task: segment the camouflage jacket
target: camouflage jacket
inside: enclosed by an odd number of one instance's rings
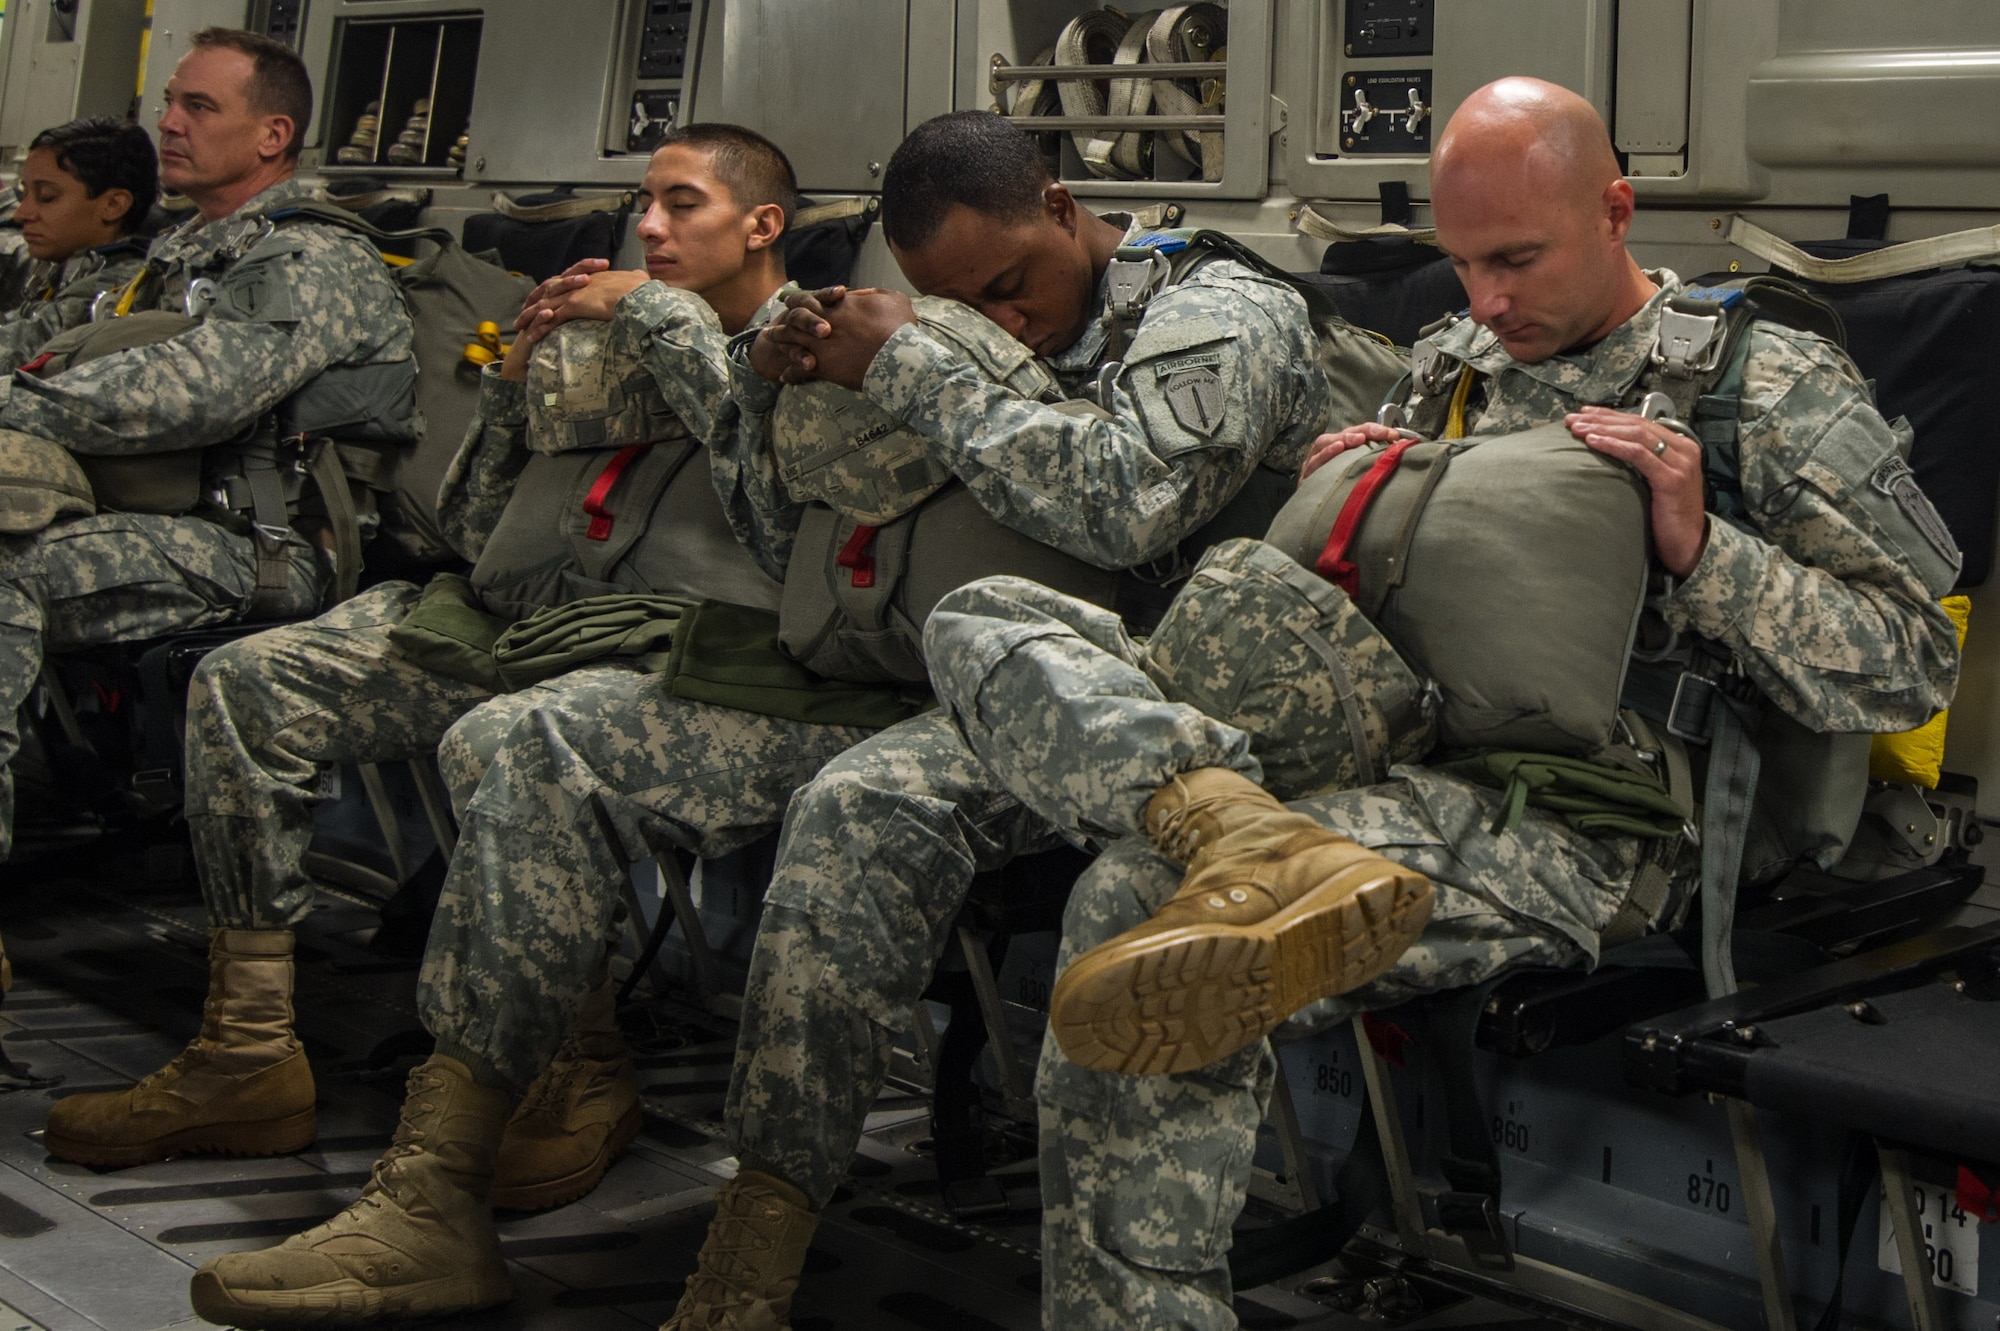
[[[1813,731],[1894,732],[1919,725],[1951,700],[1958,669],[1957,633],[1938,602],[1954,582],[1960,558],[1950,542],[1925,535],[1942,524],[1910,509],[1927,501],[1879,482],[1904,467],[1897,434],[1874,408],[1869,389],[1844,353],[1816,335],[1761,321],[1751,328],[1739,425],[1741,485],[1747,522],[1739,526],[1711,516],[1709,540],[1697,566],[1660,606],[1669,625],[1723,642],[1768,698]],[[1670,271],[1651,274],[1662,288],[1630,321],[1589,348],[1530,364],[1513,361],[1492,333],[1467,319],[1435,337],[1438,351],[1481,374],[1467,412],[1469,434],[1507,433],[1555,420],[1582,405],[1631,406],[1644,391],[1662,306],[1681,283]],[[1443,388],[1408,403],[1414,420],[1436,414],[1437,399],[1450,394],[1453,376],[1442,376]]]
[[[738,412],[730,396],[726,352],[728,340],[712,308],[697,295],[650,281],[624,296],[614,312],[608,346],[614,360],[644,367],[669,407],[697,438],[710,442],[734,432]],[[476,562],[532,452],[525,383],[504,380],[496,363],[482,370],[479,402],[463,443],[450,465],[439,495],[440,520],[446,538],[463,557]],[[783,306],[775,295],[753,316],[752,330]],[[718,489],[725,493],[723,449],[710,452],[716,464]]]
[[[1154,295],[1132,337],[1105,410],[1033,401],[990,381],[954,351],[914,324],[896,331],[876,356],[863,383],[864,396],[929,441],[937,461],[959,479],[995,521],[1098,567],[1124,569],[1165,556],[1227,505],[1258,465],[1294,474],[1330,411],[1331,399],[1317,362],[1317,343],[1303,300],[1291,288],[1232,262],[1216,261]],[[768,571],[781,576],[797,518],[760,443],[779,390],[749,370],[741,338],[734,345],[733,384],[744,413],[741,471],[757,474],[765,503],[733,523]],[[1045,362],[1071,399],[1082,399],[1105,360],[1111,328],[1107,284],[1100,282],[1097,317],[1075,344]]]
[[[288,179],[258,194],[236,213],[209,224],[196,215],[154,241],[147,265],[157,275],[141,308],[185,309],[191,280],[206,276],[216,287],[215,303],[200,326],[161,343],[116,352],[44,380],[17,373],[0,387],[0,425],[51,439],[83,454],[133,454],[184,450],[226,441],[330,366],[363,366],[411,361],[413,327],[401,296],[373,248],[352,232],[300,221],[282,229],[283,244],[271,243],[265,213],[311,197],[305,186]]]
[[[145,246],[140,240],[123,240],[75,255],[58,265],[36,265],[20,305],[0,319],[0,363],[11,369],[33,358],[39,348],[63,331],[89,323],[96,300],[105,293],[121,293],[141,271],[145,261]]]

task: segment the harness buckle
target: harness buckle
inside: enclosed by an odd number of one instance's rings
[[[1427,394],[1434,394],[1442,390],[1446,376],[1445,372],[1455,364],[1442,354],[1431,337],[1421,337],[1412,347],[1410,355],[1411,375]]]
[[[1106,361],[1099,369],[1097,374],[1084,390],[1084,395],[1106,412],[1112,412],[1115,398],[1115,382],[1123,367],[1123,361]]]
[[[1666,372],[1681,377],[1692,377],[1708,373],[1719,365],[1723,346],[1722,332],[1723,320],[1720,314],[1702,315],[1687,314],[1669,304],[1662,307],[1659,326],[1650,360]]]
[[[1121,247],[1107,265],[1107,310],[1114,320],[1137,320],[1142,314],[1155,291],[1166,282],[1170,272],[1169,259],[1155,248]]]
[[[1647,393],[1638,405],[1637,414],[1644,420],[1658,423],[1699,443],[1699,439],[1692,427],[1674,415],[1675,405],[1666,393],[1655,390]]]

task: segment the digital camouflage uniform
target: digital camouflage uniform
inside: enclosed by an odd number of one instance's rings
[[[11,220],[19,200],[19,192],[15,186],[0,188],[0,225],[0,315],[10,311],[26,300],[30,292],[29,285],[37,262],[28,251],[24,234]]]
[[[539,700],[634,673],[621,665],[592,666],[504,696],[420,666],[391,646],[388,633],[415,609],[421,589],[397,580],[376,586],[310,622],[272,630],[210,652],[195,673],[189,698],[187,808],[212,925],[233,928],[286,928],[308,910],[315,891],[302,863],[312,832],[312,815],[339,763],[406,760],[436,753],[455,807],[461,810],[512,722]],[[612,357],[643,366],[674,412],[695,431],[720,431],[732,417],[720,324],[700,298],[650,282],[622,299],[610,327]],[[503,380],[496,364],[484,369],[476,414],[443,482],[439,508],[442,528],[458,554],[476,562],[529,458],[527,384]]]
[[[0,384],[0,425],[61,443],[77,454],[130,456],[203,447],[228,441],[328,367],[388,364],[411,359],[412,326],[400,295],[373,250],[346,231],[304,223],[288,226],[279,258],[243,261],[265,232],[263,213],[310,193],[290,180],[264,190],[232,216],[207,224],[197,215],[155,240],[148,260],[161,276],[140,308],[182,309],[191,270],[212,274],[221,296],[203,324],[161,343],[111,353],[45,380],[18,373]],[[57,521],[37,535],[0,539],[0,762],[10,761],[19,743],[18,709],[38,675],[44,649],[136,640],[243,619],[257,587],[257,548],[248,524],[230,515],[178,517],[109,512]],[[270,607],[279,616],[308,614],[320,605],[330,572],[324,557],[302,537],[288,532],[289,585]],[[11,841],[12,777],[0,784],[1,839]]]
[[[1768,699],[1814,730],[1903,730],[1949,702],[1957,671],[1955,636],[1936,599],[1951,587],[1958,559],[1871,482],[1898,446],[1851,363],[1826,341],[1764,323],[1752,329],[1740,418],[1742,493],[1757,530],[1715,520],[1700,564],[1663,607],[1669,624],[1726,643]],[[1169,700],[1143,670],[1143,654],[1064,597],[995,581],[961,591],[934,615],[927,640],[939,695],[978,751],[1023,798],[1070,828],[1120,837],[1078,882],[1067,912],[1059,964],[1147,920],[1179,888],[1183,872],[1139,835],[1145,799],[1176,772],[1220,765],[1257,777],[1260,768],[1244,734]],[[1275,1067],[1267,1042],[1184,1076],[1128,1077],[1083,1071],[1047,1040],[1038,1073],[1043,1158],[1045,1323],[1051,1326],[1235,1327],[1225,1256]],[[1376,982],[1298,1013],[1292,1029],[1310,1028],[1431,991],[1476,983],[1514,965],[1594,965],[1600,934],[1620,907],[1641,861],[1638,840],[1587,837],[1531,806],[1516,832],[1489,833],[1501,795],[1419,766],[1401,766],[1382,784],[1296,800],[1292,807],[1433,879],[1437,905],[1421,941]],[[1440,337],[1440,350],[1481,372],[1469,433],[1499,435],[1553,420],[1584,404],[1625,405],[1647,367],[1663,300],[1678,283],[1661,273],[1667,288],[1621,328],[1591,348],[1528,365],[1512,361],[1491,334],[1466,321]]]
[[[823,1207],[840,1179],[886,1071],[890,1045],[928,981],[974,874],[1056,843],[1056,833],[998,785],[943,717],[930,712],[889,728],[834,760],[793,798],[753,957],[727,1108],[735,1148],[748,1166],[785,1178]],[[991,514],[1028,535],[1102,567],[1130,567],[1167,556],[1226,505],[1258,465],[1294,472],[1328,413],[1328,387],[1315,366],[1316,341],[1297,293],[1232,263],[1216,262],[1154,296],[1126,356],[1108,416],[1027,403],[977,379],[920,331],[905,327],[892,337],[867,372],[867,396],[924,435]],[[1079,393],[1106,354],[1107,327],[1102,319],[1050,364],[1068,393]],[[1165,389],[1188,369],[1212,369],[1225,393],[1219,422],[1183,400],[1178,414]]]
[[[125,239],[95,249],[83,251],[58,264],[37,264],[29,275],[20,304],[0,318],[0,363],[11,369],[28,362],[45,343],[61,333],[91,321],[93,308],[101,296],[123,292],[145,265],[146,247],[141,240]]]

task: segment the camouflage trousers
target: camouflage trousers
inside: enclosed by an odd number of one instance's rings
[[[45,651],[133,641],[243,620],[258,583],[255,539],[202,518],[110,513],[60,520],[34,536],[0,538],[0,857],[12,846],[13,786],[7,767],[20,746],[19,710],[39,676]],[[319,551],[292,536],[289,586],[276,615],[310,614],[321,603],[329,572]]]
[[[443,1049],[478,1059],[518,1086],[536,1077],[574,1021],[618,907],[628,864],[671,846],[705,856],[726,854],[779,827],[794,791],[833,758],[871,733],[863,728],[803,723],[675,698],[662,691],[660,677],[622,668],[577,671],[517,713],[464,806],[458,846],[447,876],[419,983],[418,1010]]]
[[[1066,912],[1059,970],[1080,953],[1144,922],[1179,889],[1183,871],[1137,834],[1145,800],[1174,773],[1201,766],[1225,766],[1256,775],[1247,735],[1167,698],[1144,669],[1144,654],[1105,613],[1030,584],[992,579],[952,594],[929,620],[925,638],[935,685],[972,745],[1021,796],[1062,827],[1120,836],[1078,882]],[[1140,1078],[1089,1072],[1068,1062],[1049,1039],[1038,1070],[1044,1212],[1044,1322],[1049,1327],[1227,1328],[1235,1326],[1226,1256],[1275,1072],[1267,1042],[1186,1075]],[[1631,839],[1591,839],[1531,807],[1512,833],[1490,833],[1500,794],[1416,766],[1397,766],[1385,783],[1294,800],[1290,806],[1433,879],[1437,895],[1431,924],[1391,970],[1366,987],[1308,1007],[1279,1033],[1302,1032],[1430,992],[1470,985],[1519,965],[1572,966],[1595,961],[1598,936],[1623,903],[1640,863],[1641,846]]]
[[[843,1175],[887,1070],[893,1040],[909,1026],[913,1007],[928,983],[975,874],[999,868],[1015,856],[1059,845],[1057,832],[1000,787],[944,716],[931,711],[892,726],[836,758],[793,797],[755,946],[725,1114],[739,1159],[799,1186],[817,1208],[826,1204]]]
[[[393,648],[387,634],[415,608],[421,589],[405,581],[378,585],[308,622],[276,628],[218,648],[203,659],[189,687],[186,806],[211,923],[228,928],[280,928],[292,924],[309,909],[315,889],[303,866],[313,829],[312,807],[328,797],[337,763],[425,760],[435,751],[457,809],[461,807],[515,719],[549,694],[599,672],[632,673],[616,667],[594,667],[506,696],[424,669]]]

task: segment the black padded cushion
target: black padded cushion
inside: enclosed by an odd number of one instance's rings
[[[2000,1060],[1991,1055],[2000,1048],[2000,1002],[1974,1000],[1940,982],[1868,1000],[1887,1022],[1869,1025],[1840,1004],[1758,1024],[1777,1044],[1748,1056],[1744,1097],[1758,1107],[1826,1120],[1916,1146],[1930,1154],[1989,1161],[2000,1156]]]
[[[1323,257],[1319,273],[1299,275],[1328,291],[1343,317],[1361,327],[1388,337],[1398,346],[1411,346],[1424,326],[1467,306],[1467,297],[1448,259],[1434,246],[1390,238],[1330,244]]]
[[[595,212],[572,218],[539,222],[521,222],[496,212],[468,215],[462,226],[462,245],[474,253],[496,251],[507,270],[523,273],[540,283],[585,258],[599,258],[614,262],[625,232],[628,211]],[[525,206],[562,202],[569,194],[559,192],[521,196],[517,202]]]
[[[1950,529],[1965,558],[1958,587],[1977,588],[1990,573],[1995,547],[1996,497],[2000,497],[2000,448],[1993,443],[1993,405],[2000,392],[2000,269],[1969,267],[1849,284],[1802,281],[1802,285],[1835,307],[1846,325],[1849,352],[1864,376],[1875,382],[1878,407],[1886,417],[1906,416],[1916,433],[1911,461],[1917,480]],[[1843,258],[1881,247],[1876,241],[1829,241],[1800,246],[1820,258]]]

